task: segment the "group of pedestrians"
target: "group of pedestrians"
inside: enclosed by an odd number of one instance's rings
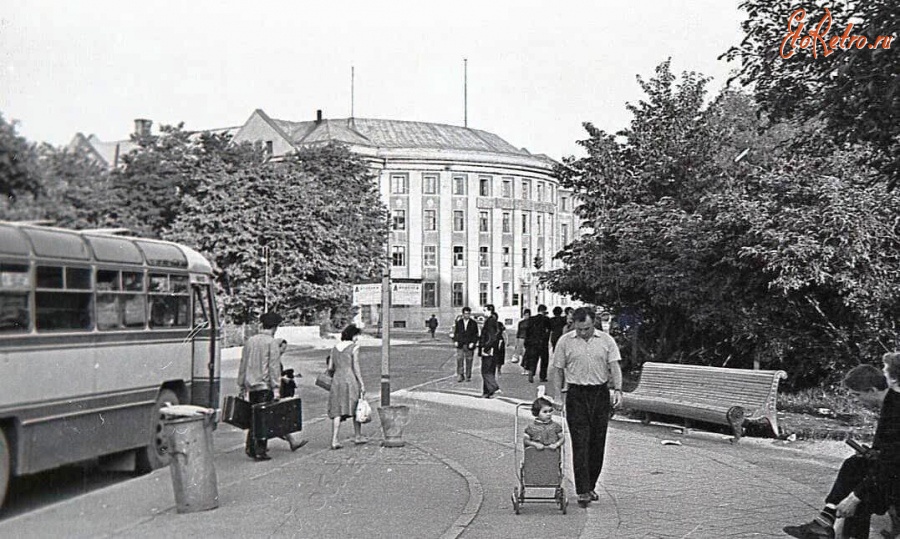
[[[471,307],[463,307],[461,316],[455,321],[452,337],[456,344],[457,374],[457,382],[471,381],[472,367],[476,349],[481,357],[481,372],[483,384],[482,397],[490,398],[501,392],[498,379],[502,366],[505,362],[505,356],[507,344],[506,327],[500,322],[494,306],[490,304],[485,306],[485,320],[483,327],[479,330],[477,323],[472,317]]]
[[[288,347],[285,339],[276,339],[274,335],[284,318],[280,314],[269,312],[260,317],[261,331],[248,339],[243,348],[237,380],[239,394],[253,405],[293,396],[296,388],[292,369],[283,369],[281,357]],[[358,340],[361,330],[354,324],[350,324],[342,331],[340,342],[334,346],[328,357],[326,370],[332,377],[327,413],[332,422],[331,449],[342,449],[338,436],[340,424],[350,418],[354,428],[354,444],[365,444],[368,440],[361,434],[361,425],[357,420],[355,413],[360,399],[364,399],[366,392],[359,365],[359,349]],[[246,436],[245,453],[258,462],[272,459],[267,453],[268,440],[265,432],[256,432],[255,423],[252,420]],[[284,437],[293,452],[309,441],[289,436]]]

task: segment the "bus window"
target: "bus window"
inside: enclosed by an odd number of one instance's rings
[[[29,329],[29,314],[28,295],[30,286],[29,271],[28,265],[6,264],[0,264],[0,333],[25,332]]]
[[[188,327],[189,323],[189,311],[188,307],[190,296],[188,295],[187,276],[160,274],[150,274],[149,278],[150,286],[150,328]]]
[[[90,270],[85,268],[67,268],[52,266],[37,266],[37,289],[35,293],[35,313],[36,327],[39,331],[72,329],[89,330],[92,326],[92,295],[90,291]],[[71,290],[86,290],[86,292],[76,292]],[[71,282],[64,282],[63,275]]]
[[[131,272],[121,272],[113,270],[97,270],[96,276],[97,290],[97,327],[101,330],[124,329],[141,329],[145,327],[147,318],[146,311],[146,303],[142,288],[142,274]],[[123,280],[126,286],[123,293]]]

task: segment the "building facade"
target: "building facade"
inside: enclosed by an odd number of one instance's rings
[[[519,149],[494,134],[470,128],[430,123],[354,118],[324,119],[319,111],[315,120],[300,122],[274,120],[258,109],[234,135],[234,142],[262,142],[276,157],[304,145],[341,142],[367,161],[378,178],[382,198],[392,217],[388,248],[392,278],[422,281],[421,305],[395,306],[392,312],[393,327],[420,329],[431,314],[437,315],[442,328],[448,329],[464,305],[479,313],[485,303],[495,304],[501,320],[510,323],[519,319],[523,308],[545,304],[549,307],[569,305],[568,299],[540,288],[535,272],[561,267],[552,257],[574,238],[579,229],[572,193],[561,188],[553,174],[554,160]],[[379,323],[378,307],[361,305],[365,323]]]

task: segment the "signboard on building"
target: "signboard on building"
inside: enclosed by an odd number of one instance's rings
[[[422,298],[422,284],[420,279],[392,279],[391,286],[391,302],[392,306],[421,306]],[[381,283],[362,283],[353,285],[353,304],[358,305],[381,305],[381,293],[382,287]]]

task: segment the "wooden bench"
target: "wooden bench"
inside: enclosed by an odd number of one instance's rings
[[[643,365],[639,386],[632,392],[623,394],[623,406],[631,410],[646,412],[645,421],[649,423],[649,413],[662,414],[730,426],[737,442],[743,433],[743,423],[748,420],[766,419],[777,438],[779,434],[776,410],[776,400],[779,381],[788,375],[782,370],[751,370],[648,362]]]

